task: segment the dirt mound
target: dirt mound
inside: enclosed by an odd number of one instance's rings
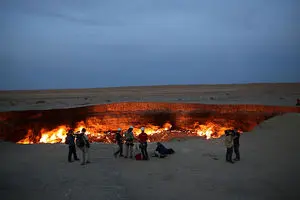
[[[258,129],[263,130],[278,130],[287,132],[292,130],[293,131],[300,130],[300,114],[298,113],[288,113],[278,116],[276,116],[265,121],[264,121],[255,128],[254,131]]]

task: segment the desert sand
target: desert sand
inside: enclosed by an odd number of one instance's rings
[[[93,143],[91,149],[91,164],[82,167],[78,162],[68,163],[67,159],[68,147],[63,144],[47,144],[21,145],[4,142],[0,142],[0,149],[2,160],[0,167],[0,193],[1,199],[28,199],[32,200],[61,199],[99,199],[103,200],[118,199],[142,200],[179,199],[246,199],[300,199],[300,193],[297,189],[300,184],[300,143],[300,113],[293,113],[275,117],[259,125],[252,131],[242,135],[240,141],[241,161],[231,164],[225,162],[225,149],[223,143],[223,138],[208,140],[201,138],[188,138],[174,139],[164,144],[174,149],[176,153],[164,159],[152,158],[148,161],[138,161],[112,157],[115,145],[107,144]],[[104,89],[57,91],[23,91],[1,92],[1,111],[35,109],[47,109],[57,107],[68,107],[103,103],[119,101],[163,101],[170,102],[174,101],[208,103],[243,103],[273,105],[286,105],[293,106],[300,94],[300,83],[296,84],[268,84],[208,86],[179,86],[144,88],[131,89],[119,88],[114,90]],[[150,144],[148,149],[149,153],[155,148],[155,144]]]
[[[250,104],[269,105],[292,106],[296,105],[296,99],[300,97],[300,83],[289,83],[281,84],[278,83],[274,84],[242,84],[220,85],[180,85],[136,87],[103,88],[89,89],[55,90],[25,91],[0,91],[0,112],[17,110],[39,110],[59,108],[69,108],[117,102],[170,102],[191,103],[214,104]]]

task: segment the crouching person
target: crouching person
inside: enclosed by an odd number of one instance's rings
[[[72,162],[72,154],[74,159],[75,160],[79,160],[76,153],[75,138],[74,133],[72,129],[70,129],[67,134],[66,138],[65,143],[68,144],[69,148],[68,157],[68,162]]]
[[[125,158],[128,158],[128,153],[131,159],[132,157],[133,159],[133,150],[134,142],[133,127],[131,126],[125,133],[125,143],[126,147],[125,152]]]
[[[176,152],[171,148],[166,148],[162,143],[158,142],[157,141],[157,146],[155,150],[155,156],[157,156],[161,158],[163,158],[167,156],[169,154],[173,154]]]
[[[88,138],[88,136],[86,134],[86,130],[87,129],[83,128],[80,134],[77,135],[76,142],[77,145],[81,151],[82,155],[82,160],[81,165],[86,165],[84,164],[90,163],[90,156],[89,152],[90,144]]]

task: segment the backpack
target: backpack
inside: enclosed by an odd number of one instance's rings
[[[76,144],[79,148],[84,147],[85,143],[83,137],[83,135],[79,134],[81,135],[77,135],[76,140]]]

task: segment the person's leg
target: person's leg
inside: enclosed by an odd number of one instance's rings
[[[233,147],[229,148],[227,149],[229,149],[228,158],[228,162],[229,162],[233,163],[232,158],[233,151]]]
[[[120,146],[118,144],[118,150],[115,152],[114,153],[115,158],[120,151]]]
[[[130,144],[129,146],[129,150],[130,156],[129,154],[130,158],[133,158],[133,144]]]
[[[72,150],[70,145],[69,147],[68,156],[68,162],[72,162],[71,158],[72,154]]]
[[[86,152],[87,156],[86,163],[90,163],[90,148],[87,148],[86,146]]]
[[[236,156],[234,160],[239,161],[240,159],[239,145],[235,145],[234,148],[234,152]]]
[[[86,163],[85,156],[86,158],[85,153],[85,147],[82,147],[80,148],[82,157],[81,159],[82,159],[81,165],[84,165]]]
[[[76,149],[75,145],[73,146],[71,146],[73,156],[74,160],[79,160],[77,156]]]
[[[123,144],[121,142],[119,145],[119,150],[121,158],[123,155]]]
[[[143,159],[145,159],[146,158],[145,149],[143,144],[140,144],[140,147]]]
[[[125,158],[128,158],[129,144],[125,144]]]
[[[229,161],[229,148],[226,148],[226,161]]]
[[[147,149],[147,143],[145,143],[144,147],[145,159],[148,160],[149,159]]]

